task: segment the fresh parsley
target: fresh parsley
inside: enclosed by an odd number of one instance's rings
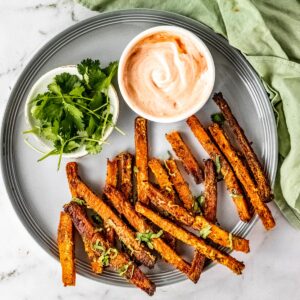
[[[145,242],[150,249],[153,249],[153,246],[151,241],[155,238],[159,238],[163,233],[163,230],[161,230],[157,233],[154,233],[150,231],[147,231],[143,233],[137,233],[137,235],[136,239],[141,242]]]
[[[72,202],[75,202],[80,205],[86,205],[86,202],[82,199],[74,197],[72,198]]]
[[[101,151],[104,142],[103,138],[108,128],[113,127],[120,131],[112,121],[112,117],[110,100],[108,94],[108,89],[114,76],[117,72],[118,62],[113,62],[106,68],[101,68],[99,60],[86,59],[76,66],[80,76],[70,74],[66,72],[55,76],[45,93],[37,95],[30,103],[30,113],[35,122],[35,126],[29,130],[25,131],[24,134],[33,133],[49,141],[53,145],[53,149],[49,152],[44,154],[39,160],[40,161],[50,156],[55,155],[59,155],[58,166],[59,169],[63,153],[71,153],[83,147],[91,154],[95,154]]]
[[[225,122],[225,119],[222,113],[215,113],[211,115],[211,119],[212,121],[221,125]]]
[[[129,278],[132,278],[134,272],[134,268],[135,268],[131,261],[126,264],[122,266],[118,269],[118,272],[120,276],[124,276],[128,271],[129,267],[132,266],[131,270],[131,274],[130,274]]]
[[[216,173],[219,174],[220,174],[221,170],[221,168],[220,155],[216,155],[215,159]]]
[[[105,249],[102,245],[100,241],[100,239],[99,241],[98,238],[94,244],[92,244],[92,249],[96,251],[106,252],[105,251]]]
[[[208,223],[208,225],[202,228],[201,229],[199,232],[200,236],[204,239],[206,239],[211,232],[211,227]]]
[[[194,213],[198,214],[202,214],[202,212],[201,208],[203,207],[205,200],[205,198],[203,194],[199,195],[199,196],[195,198],[193,205],[193,209]]]

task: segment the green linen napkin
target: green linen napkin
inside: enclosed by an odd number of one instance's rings
[[[275,187],[275,202],[289,222],[296,228],[300,229],[300,88],[300,0],[182,0],[176,1],[170,0],[79,0],[79,2],[93,10],[104,11],[133,8],[151,8],[179,13],[197,20],[205,24],[218,33],[226,37],[232,46],[240,50],[255,69],[263,81],[273,107],[278,126],[279,152],[279,163]]]

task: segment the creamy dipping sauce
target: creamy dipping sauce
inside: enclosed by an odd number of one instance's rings
[[[206,89],[208,68],[206,59],[197,46],[189,37],[184,35],[166,32],[157,32],[145,37],[132,47],[126,56],[123,71],[123,82],[125,91],[133,106],[138,108],[147,114],[156,117],[161,117],[170,118],[188,111],[203,99],[202,95]]]

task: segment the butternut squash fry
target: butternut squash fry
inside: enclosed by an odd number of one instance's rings
[[[236,251],[249,252],[249,241],[240,237],[234,236],[222,229],[216,225],[206,220],[203,216],[199,216],[193,217],[187,210],[180,206],[175,204],[162,194],[154,187],[149,183],[148,186],[148,196],[150,199],[152,204],[164,210],[170,214],[178,221],[187,226],[191,227],[196,230],[207,230],[207,237],[214,242],[222,246],[230,248],[236,250]]]
[[[120,168],[120,189],[125,197],[132,202],[133,192],[132,172],[133,168],[133,156],[129,153],[120,153],[117,158],[119,162]]]
[[[100,274],[103,272],[103,268],[102,264],[98,259],[98,258],[95,253],[91,248],[90,245],[86,240],[82,239],[84,246],[85,251],[89,259],[91,266],[92,271],[96,273],[96,274]],[[78,195],[75,189],[70,185],[69,186],[72,197],[73,198],[78,198]]]
[[[209,127],[210,132],[231,165],[237,177],[240,181],[248,195],[250,199],[252,205],[255,211],[260,218],[266,230],[272,229],[275,225],[275,221],[268,207],[263,201],[257,188],[248,171],[246,167],[233,148],[228,139],[219,125],[215,123]],[[239,194],[235,193],[235,197],[239,197]]]
[[[204,203],[203,214],[205,218],[209,221],[213,223],[216,223],[217,210],[217,179],[214,162],[210,159],[209,159],[204,162],[205,168],[204,167],[205,177],[205,181],[204,186],[205,184],[204,197],[205,201]]]
[[[123,215],[134,228],[140,233],[155,232],[152,226],[151,226],[136,212],[134,208],[131,204],[123,195],[120,191],[111,186],[106,186],[104,193],[110,200],[119,213]],[[175,267],[182,272],[188,276],[190,267],[188,263],[187,263],[170,247],[160,238],[155,238],[150,241],[153,247],[162,257],[164,259]]]
[[[135,138],[136,160],[136,165],[134,170],[136,175],[137,185],[137,194],[138,200],[148,205],[149,200],[148,200],[146,191],[145,190],[145,186],[148,181],[148,141],[147,124],[147,120],[141,117],[137,117],[135,121]]]
[[[109,161],[111,160],[107,159],[107,168],[106,177],[105,186],[110,185],[116,187],[118,183],[118,165],[117,160]],[[116,239],[116,234],[113,228],[110,227],[107,223],[108,222],[104,222],[104,227],[107,239],[111,242],[110,243],[114,244]]]
[[[175,194],[172,183],[169,179],[168,173],[167,172],[161,164],[161,162],[156,158],[152,158],[149,162],[148,164],[157,181],[159,186],[162,193],[170,199],[174,201],[175,201]]]
[[[186,209],[190,211],[193,208],[194,204],[194,198],[189,188],[188,184],[184,179],[180,171],[177,166],[175,160],[170,159],[165,161],[166,166],[170,177],[170,179],[176,190],[179,196],[179,197],[183,204]]]
[[[84,240],[89,244],[92,249],[96,254],[99,260],[106,266],[110,266],[113,270],[118,271],[120,275],[125,277],[128,281],[140,288],[150,295],[153,295],[155,290],[155,286],[142,272],[132,261],[130,261],[127,255],[113,247],[113,246],[105,237],[102,233],[95,230],[95,229],[88,219],[85,212],[83,208],[77,204],[72,202],[64,206],[65,211],[69,214],[77,230]]]
[[[139,262],[150,268],[154,266],[155,262],[155,258],[143,245],[139,244],[135,237],[134,233],[114,212],[102,199],[94,194],[83,181],[79,178],[78,173],[78,166],[76,162],[71,162],[67,164],[66,169],[69,184],[73,190],[74,188],[80,198],[84,199],[88,206],[94,210],[102,218],[104,222],[107,222],[109,226],[113,228],[121,241],[129,248],[134,250],[133,254]]]
[[[251,144],[248,140],[243,130],[240,126],[233,114],[227,102],[223,97],[222,93],[218,93],[213,96],[213,99],[219,107],[222,112],[225,119],[229,124],[236,139],[237,143],[238,143],[254,177],[256,183],[260,193],[261,197],[264,202],[268,202],[273,199],[273,195],[269,180],[264,171],[262,166],[255,153],[251,146]]]
[[[216,222],[217,204],[217,179],[215,170],[215,166],[212,160],[209,159],[204,161],[204,169],[205,179],[204,183],[205,187],[204,197],[205,199],[203,211],[203,214],[206,219],[214,224]],[[191,273],[194,278],[199,279],[205,264],[205,256],[196,250],[194,254],[193,260],[191,268]]]
[[[168,140],[177,156],[182,162],[187,173],[193,175],[194,179],[197,184],[201,183],[203,179],[203,172],[197,161],[191,152],[191,151],[183,140],[181,136],[178,131],[174,131],[166,135],[166,139]]]
[[[72,220],[68,214],[64,212],[60,212],[60,220],[58,230],[58,236],[57,240],[58,244],[59,255],[62,271],[62,279],[64,286],[75,286],[76,276],[75,266],[74,245],[74,237]]]
[[[224,157],[221,152],[212,140],[198,119],[195,114],[187,119],[187,123],[190,128],[197,139],[209,155],[212,160],[220,166],[220,171],[224,178],[225,183],[229,192],[232,196],[232,199],[237,209],[240,219],[245,222],[249,222],[252,216],[245,197],[241,188],[231,167],[228,163]],[[233,197],[234,193],[241,195],[241,197]]]
[[[244,268],[244,264],[238,261],[234,258],[218,250],[207,244],[202,240],[191,233],[182,228],[177,226],[169,220],[163,218],[142,204],[138,202],[135,207],[137,212],[141,214],[147,218],[155,224],[164,230],[168,232],[178,239],[185,243],[194,247],[200,252],[207,257],[207,258],[222,264],[230,269],[237,274],[241,274]]]

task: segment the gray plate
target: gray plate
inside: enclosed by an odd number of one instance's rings
[[[277,140],[274,116],[267,96],[259,79],[251,67],[239,52],[230,47],[226,40],[198,22],[175,14],[149,10],[128,10],[102,14],[77,24],[59,34],[38,51],[23,71],[11,94],[3,121],[2,134],[2,171],[8,193],[18,216],[32,236],[48,253],[57,258],[56,234],[59,217],[63,204],[71,200],[64,170],[65,160],[63,162],[61,171],[56,172],[57,158],[53,157],[37,164],[38,154],[26,146],[23,140],[22,131],[27,128],[24,118],[24,105],[26,97],[33,83],[43,74],[53,68],[64,65],[75,64],[88,57],[100,59],[105,67],[111,60],[118,60],[123,49],[130,39],[147,28],[159,25],[177,25],[192,31],[205,41],[213,56],[216,67],[216,80],[213,92],[222,91],[249,138],[253,143],[256,152],[261,159],[272,183],[274,183],[277,161]],[[99,193],[104,184],[106,161],[121,151],[127,150],[134,152],[133,125],[135,115],[121,99],[118,126],[126,132],[127,136],[122,136],[115,132],[109,138],[110,145],[105,145],[102,154],[80,158],[81,176]],[[207,155],[189,131],[184,121],[172,124],[150,123],[150,155],[164,158],[170,148],[164,138],[164,133],[176,129],[181,131],[198,159],[202,161]],[[223,183],[219,183],[218,219],[222,226],[236,234],[246,236],[255,223],[256,217],[247,224],[239,221],[234,207],[225,190]],[[95,280],[115,285],[128,286],[126,282],[115,273],[109,270],[105,271],[101,276],[95,276],[91,271],[81,247],[76,247],[78,273]],[[181,273],[160,261],[153,270],[144,270],[159,287],[186,279]],[[208,124],[211,113],[218,111],[211,99],[198,114],[204,124]],[[180,245],[179,252],[188,259],[191,255],[191,250]],[[194,185],[191,178],[186,178],[195,194],[200,193],[202,187]]]

